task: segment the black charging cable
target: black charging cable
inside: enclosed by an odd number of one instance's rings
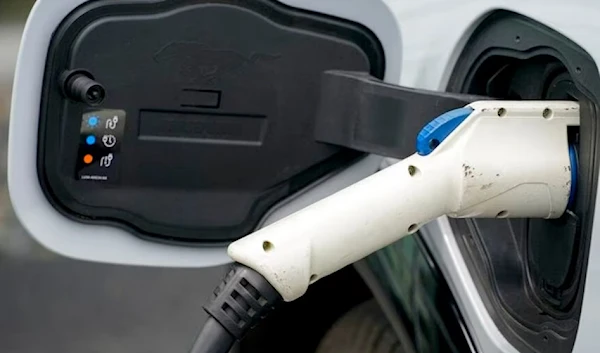
[[[282,299],[278,292],[273,287],[260,273],[240,264],[234,264],[221,283],[215,290],[211,300],[204,308],[209,317],[198,337],[190,353],[228,353],[236,341],[240,340],[254,327],[273,310]]]

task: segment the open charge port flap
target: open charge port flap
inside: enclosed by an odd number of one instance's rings
[[[85,3],[68,16],[55,32],[48,54],[43,90],[38,149],[38,172],[45,195],[59,212],[78,222],[118,226],[148,240],[173,243],[222,245],[250,233],[272,207],[311,184],[359,160],[364,153],[314,141],[314,130],[322,73],[329,70],[347,70],[364,72],[381,79],[385,71],[385,58],[381,43],[368,28],[350,21],[292,8],[275,1],[191,0],[140,2],[122,2],[99,0]]]

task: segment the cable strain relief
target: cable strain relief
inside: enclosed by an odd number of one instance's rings
[[[273,310],[278,303],[283,299],[274,288],[262,275],[250,268],[240,264],[235,264],[225,276],[222,282],[215,290],[211,301],[204,307],[205,311],[223,326],[231,335],[240,340],[254,327]]]

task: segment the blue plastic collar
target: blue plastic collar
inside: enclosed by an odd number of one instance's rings
[[[568,208],[571,209],[575,201],[575,199],[577,188],[578,164],[578,160],[577,151],[574,145],[569,145],[569,152],[571,171],[571,179],[569,199],[568,204]]]
[[[420,132],[417,137],[416,149],[418,154],[424,156],[428,155],[432,152],[473,112],[473,109],[469,107],[465,107],[450,111],[436,118],[426,125]]]

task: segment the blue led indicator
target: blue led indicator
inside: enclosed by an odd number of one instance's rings
[[[86,143],[89,145],[94,145],[96,143],[96,139],[95,136],[88,136],[86,139]]]
[[[99,123],[99,118],[95,116],[93,116],[88,119],[88,124],[90,127],[94,127],[98,125]]]

